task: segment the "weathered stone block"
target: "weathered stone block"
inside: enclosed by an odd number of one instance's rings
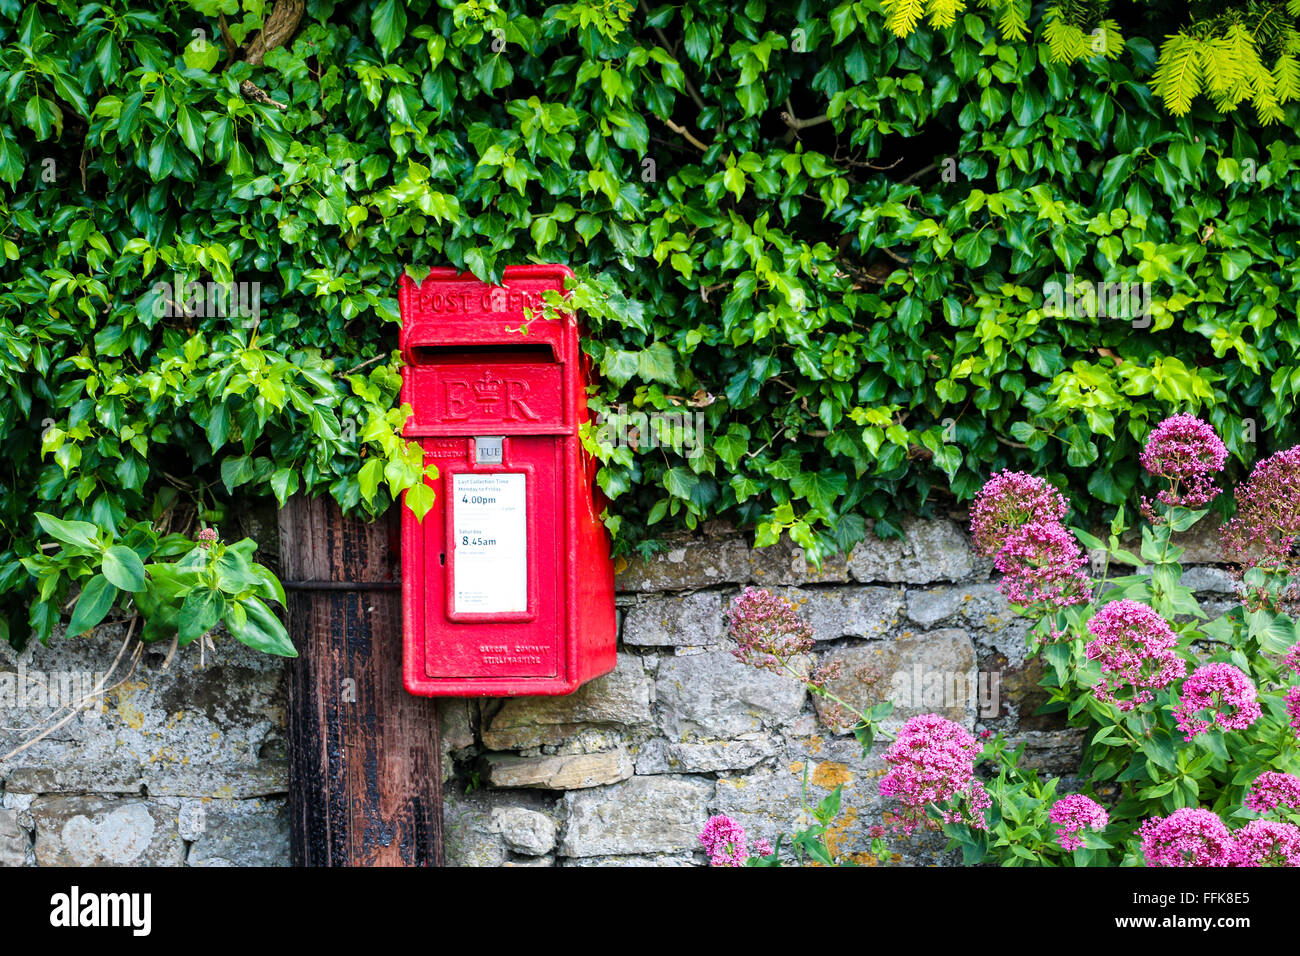
[[[494,809],[492,817],[493,824],[507,847],[514,852],[537,857],[543,857],[554,849],[557,836],[557,825],[546,815],[540,812],[519,807]]]
[[[287,800],[259,800],[237,801],[214,800],[202,803],[197,822],[201,828],[189,851],[187,863],[193,866],[288,866],[290,850]]]
[[[556,755],[525,757],[501,754],[487,754],[480,763],[483,780],[488,786],[496,788],[535,788],[557,790],[580,789],[611,784],[629,778],[633,773],[632,761],[626,750],[620,749],[590,754]]]
[[[849,637],[874,638],[885,634],[897,624],[902,615],[904,604],[903,594],[900,590],[881,587],[851,586],[824,590],[785,589],[778,592],[798,607],[802,616],[812,628],[814,640],[823,641]]]
[[[848,566],[853,578],[862,583],[882,582],[924,584],[940,581],[962,581],[977,575],[980,566],[967,537],[953,521],[945,519],[924,519],[909,516],[901,524],[906,537],[903,541],[893,539],[882,541],[869,532],[866,539],[854,547],[848,558]]]
[[[1204,566],[1186,568],[1180,581],[1182,585],[1200,593],[1231,594],[1236,593],[1236,587],[1232,577],[1229,573],[1221,568]]]
[[[656,687],[663,731],[672,740],[683,741],[692,736],[729,737],[787,724],[798,716],[808,691],[800,680],[742,664],[726,650],[670,658],[661,662]]]
[[[565,822],[559,848],[560,856],[572,857],[619,856],[695,849],[698,845],[698,835],[707,818],[706,808],[713,791],[712,783],[706,780],[663,776],[634,777],[607,788],[569,793],[564,796]]]
[[[1025,635],[1033,623],[1028,619],[1016,614],[994,584],[960,584],[922,589],[909,589],[907,595],[908,618],[925,627],[931,628],[939,624],[966,624],[972,629],[977,642],[996,650],[1013,663],[1020,664],[1026,657]]]
[[[143,785],[143,773],[138,761],[120,760],[97,761],[85,764],[72,762],[59,766],[50,766],[58,756],[50,755],[32,765],[17,767],[5,781],[7,791],[17,793],[46,794],[76,792],[93,792],[109,794],[139,794]]]
[[[846,556],[838,553],[826,557],[819,568],[806,559],[804,549],[785,538],[770,546],[753,548],[750,553],[751,567],[751,578],[756,585],[765,587],[847,582],[851,580]]]
[[[627,609],[623,630],[623,644],[631,646],[681,646],[717,644],[726,638],[725,610],[728,597],[718,592],[702,591],[687,594],[656,596],[645,599]]]
[[[650,740],[637,756],[636,771],[640,774],[685,773],[707,773],[747,769],[774,755],[777,746],[770,738],[758,738],[687,743],[659,740]]]
[[[35,799],[31,808],[36,831],[35,853],[38,866],[110,866],[133,865],[168,866],[181,865],[184,860],[184,845],[178,831],[177,810],[150,801],[89,796],[57,796]]]
[[[531,813],[550,818],[557,802],[540,791],[495,792],[476,790],[468,793],[460,786],[444,787],[443,802],[444,847],[447,866],[496,867],[506,865],[511,851],[526,854],[529,846],[540,846],[546,843],[546,828],[535,818],[525,815]],[[529,830],[536,831],[532,837],[527,834]]]
[[[151,796],[209,797],[228,800],[241,800],[285,794],[288,788],[287,760],[266,760],[251,764],[210,767],[183,759],[179,760],[158,761],[146,765],[143,770],[143,780]]]
[[[648,867],[658,868],[665,867],[677,868],[703,865],[703,857],[684,854],[658,854],[638,856],[603,856],[564,858],[559,865],[566,867],[613,867],[617,868]]]
[[[1073,729],[1048,732],[1026,732],[1007,736],[1009,747],[1013,750],[1023,742],[1027,747],[1019,765],[1026,770],[1040,770],[1046,774],[1059,776],[1078,772],[1086,737],[1085,730]]]
[[[523,697],[509,699],[488,721],[482,732],[482,743],[490,749],[507,750],[558,744],[578,734],[587,724],[609,724],[624,728],[633,728],[651,722],[651,679],[646,675],[640,657],[620,653],[615,671],[580,687],[574,694],[562,697]]]
[[[880,724],[892,732],[911,717],[924,713],[937,713],[965,726],[973,726],[979,694],[973,645],[967,631],[953,628],[917,635],[910,634],[839,650],[826,656],[826,660],[839,660],[843,666],[840,676],[828,682],[827,689],[860,711],[889,699],[895,703],[892,715]],[[813,697],[821,722],[837,733],[848,733],[857,717],[823,697]]]
[[[617,591],[661,591],[690,590],[727,584],[737,584],[747,582],[750,576],[750,550],[744,538],[737,535],[711,538],[705,537],[685,539],[675,543],[667,550],[644,559],[636,557],[628,561],[616,574],[615,584]]]
[[[19,813],[15,810],[0,810],[0,867],[18,867],[24,865],[28,843],[27,833],[19,824],[18,819]]]

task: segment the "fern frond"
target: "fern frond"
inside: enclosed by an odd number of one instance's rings
[[[924,0],[881,0],[881,5],[886,14],[886,27],[897,36],[906,37],[913,32],[924,11]]]
[[[1016,41],[1022,41],[1028,36],[1027,23],[1027,10],[1022,6],[1022,2],[1028,7],[1027,0],[1005,0],[998,20],[999,28],[1004,39]]]
[[[955,23],[958,13],[965,9],[965,0],[929,0],[928,10],[930,23],[935,27],[941,29],[949,27]]]
[[[1294,17],[1300,17],[1300,0],[1287,0],[1287,10],[1288,14]]]
[[[1261,124],[1266,126],[1283,119],[1284,113],[1272,91],[1258,91],[1252,101]]]
[[[1167,36],[1161,48],[1156,70],[1152,78],[1152,90],[1163,100],[1167,109],[1175,116],[1186,116],[1194,99],[1204,86],[1204,74],[1200,49],[1202,43],[1183,33]]]
[[[1055,62],[1073,62],[1087,55],[1088,47],[1084,32],[1077,26],[1065,21],[1060,8],[1056,6],[1048,7],[1047,15],[1049,19],[1044,34],[1048,44],[1051,58]]]
[[[1290,54],[1285,54],[1278,58],[1273,68],[1272,73],[1274,81],[1274,91],[1279,103],[1284,103],[1294,100],[1300,99],[1300,61]]]

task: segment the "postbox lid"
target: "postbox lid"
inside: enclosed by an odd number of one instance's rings
[[[506,266],[500,286],[487,283],[467,272],[435,266],[418,285],[403,272],[399,282],[399,306],[402,322],[399,344],[404,353],[417,346],[513,346],[550,344],[558,361],[568,353],[568,348],[577,344],[577,324],[575,315],[565,312],[563,321],[541,319],[542,295],[546,290],[564,291],[565,279],[573,275],[571,268],[560,264]],[[525,332],[525,308],[535,313]]]

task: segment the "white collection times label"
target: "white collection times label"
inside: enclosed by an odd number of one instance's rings
[[[454,546],[453,551],[454,583],[453,610],[458,613],[514,613],[527,611],[527,525],[526,476],[522,474],[454,474],[453,479]]]

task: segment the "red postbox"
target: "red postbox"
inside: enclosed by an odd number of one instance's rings
[[[566,694],[614,667],[616,638],[612,564],[606,532],[598,516],[594,485],[597,464],[582,447],[577,430],[588,418],[586,387],[591,363],[580,349],[577,317],[541,318],[542,294],[547,290],[562,290],[569,268],[558,265],[506,267],[501,287],[449,269],[434,269],[419,286],[403,274],[399,292],[402,326],[400,344],[404,359],[402,401],[413,408],[404,434],[423,445],[425,463],[437,466],[434,506],[421,522],[404,506],[402,536],[405,688],[415,695],[456,697]]]

